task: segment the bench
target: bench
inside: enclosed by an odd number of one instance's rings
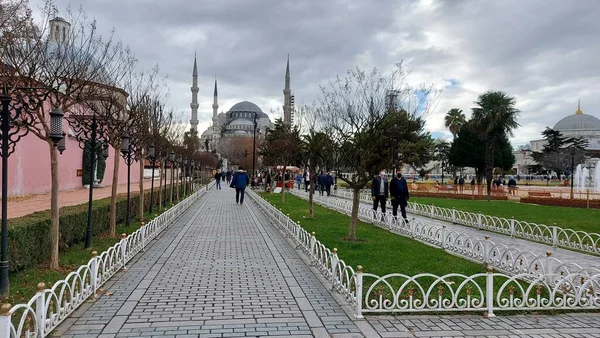
[[[540,192],[533,191],[529,191],[528,194],[529,197],[552,197],[551,193],[550,192],[538,191]]]

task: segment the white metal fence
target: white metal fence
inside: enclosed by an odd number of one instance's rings
[[[513,218],[509,219],[477,213],[470,212],[421,204],[412,202],[408,202],[407,212],[431,218],[450,222],[471,227],[490,231],[510,236],[544,243],[557,247],[581,251],[593,254],[600,255],[600,233],[591,233],[560,227],[554,225],[550,226],[546,225],[517,220]],[[345,189],[339,189],[333,193],[340,197],[352,200],[352,191]],[[360,200],[364,202],[372,203],[371,193],[362,191],[360,195]]]
[[[332,284],[332,288],[340,292],[354,307],[356,317],[362,318],[363,313],[483,311],[490,317],[494,316],[494,311],[507,310],[551,310],[556,309],[569,310],[600,309],[600,273],[591,274],[581,269],[573,270],[558,266],[550,268],[553,262],[550,256],[536,259],[539,269],[532,268],[536,263],[531,262],[524,267],[518,267],[514,275],[493,272],[492,262],[502,260],[492,254],[492,259],[487,272],[469,276],[458,273],[449,274],[442,276],[426,273],[413,276],[397,273],[380,276],[363,272],[359,265],[356,271],[338,258],[336,249],[331,250],[316,239],[314,233],[310,234],[282,212],[251,191],[250,195],[265,213],[291,236],[295,244],[305,252],[316,266]],[[410,226],[411,221],[408,225],[412,233],[429,233]],[[439,234],[438,241],[443,241],[444,235],[439,231],[433,231]],[[478,245],[482,257],[486,251],[482,245]],[[373,210],[369,210],[369,216],[372,220]],[[449,242],[445,242],[445,247],[450,247]]]
[[[98,255],[94,253],[89,262],[67,275],[65,279],[58,281],[49,290],[42,282],[38,286],[38,292],[28,303],[11,306],[5,303],[0,314],[0,337],[16,338],[25,337],[31,338],[38,337],[45,337],[90,297],[95,296],[99,288],[121,269],[126,269],[126,263],[138,253],[145,250],[145,246],[157,236],[204,194],[214,182],[206,186],[200,187],[199,190],[129,235],[124,234],[119,242],[107,250]]]

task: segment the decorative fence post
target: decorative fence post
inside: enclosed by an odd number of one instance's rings
[[[493,291],[494,293],[493,282],[493,269],[490,264],[487,266],[486,285],[486,302],[487,310],[486,317],[488,318],[492,318],[496,316],[493,312],[494,302],[494,296]]]
[[[456,224],[456,210],[454,207],[452,210],[452,223],[455,224]]]
[[[482,226],[482,214],[480,213],[478,214],[477,215],[477,229],[480,230]]]
[[[12,307],[12,305],[8,303],[4,303],[0,309],[0,337],[10,337],[11,319],[11,315],[10,310]]]
[[[315,259],[316,261],[315,249],[316,243],[315,232],[313,232],[311,233],[310,244],[310,253],[311,263],[314,263]]]
[[[552,247],[556,247],[557,245],[557,227],[555,222],[552,227]]]
[[[95,300],[96,296],[96,292],[98,287],[98,264],[97,251],[93,250],[95,251],[92,251],[92,262],[91,266],[90,279],[93,297]]]
[[[515,231],[515,221],[514,216],[511,216],[510,225],[510,234],[511,238],[514,237]]]
[[[408,225],[410,229],[411,237],[414,238],[415,238],[415,236],[416,220],[414,216],[412,219],[412,222],[408,222]],[[403,221],[404,223],[404,220]]]
[[[483,246],[484,246],[483,249],[484,250],[483,255],[483,259],[484,263],[489,263],[489,236],[485,236],[484,238],[485,240]]]
[[[434,206],[432,203],[431,207],[430,218],[433,219],[434,217]]]
[[[336,282],[336,277],[337,265],[339,261],[338,259],[337,250],[338,252],[337,248],[334,248],[332,253],[331,262],[331,274],[332,286],[331,290],[333,290],[335,288]]]
[[[37,286],[36,312],[35,312],[39,337],[45,337],[45,332],[46,310],[44,292],[46,288],[45,283],[41,282]]]
[[[355,292],[356,292],[355,299],[356,298],[355,310],[356,312],[355,317],[358,319],[362,319],[364,318],[362,314],[362,305],[363,279],[362,272],[363,274],[363,269],[361,265],[357,265],[357,271],[355,275],[356,277],[356,288]]]
[[[444,250],[445,250],[446,238],[446,227],[444,224],[442,227],[441,235],[442,233],[441,244],[441,249]]]
[[[127,237],[126,233],[121,234],[122,238],[120,242],[121,244],[122,263],[122,269],[125,270],[126,270],[126,255],[127,249],[126,251],[127,243]]]
[[[551,251],[547,251],[546,254],[546,259],[544,273],[546,277],[546,283],[549,285],[553,285],[552,282],[553,271],[552,270],[552,261],[551,257],[552,253]]]
[[[141,222],[140,231],[141,235],[141,239],[142,251],[145,252],[145,230],[146,230],[145,226],[145,222]]]

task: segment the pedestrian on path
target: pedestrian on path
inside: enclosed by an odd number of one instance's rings
[[[385,214],[386,201],[388,194],[388,184],[387,179],[383,170],[382,170],[379,175],[374,177],[372,181],[371,189],[373,204],[374,215],[376,214],[378,206],[380,203],[382,213]]]
[[[226,176],[226,180],[227,184],[230,184],[231,182],[232,172],[229,170],[228,170],[225,175]]]
[[[298,190],[302,189],[301,188],[301,186],[303,179],[302,175],[298,172],[296,176],[296,181]]]
[[[317,182],[320,196],[323,196],[325,188],[325,178],[326,180],[325,174],[321,171],[318,177],[317,178]]]
[[[398,170],[396,176],[391,180],[389,190],[391,198],[392,207],[393,207],[392,213],[394,217],[397,217],[397,210],[399,205],[401,209],[401,214],[405,222],[408,222],[406,211],[406,207],[408,202],[409,196],[409,192],[407,183],[405,179],[402,175],[400,170]]]
[[[333,177],[329,171],[326,175],[325,181],[325,185],[327,194],[327,196],[330,196],[331,190],[331,186],[333,185],[334,181]]]
[[[214,176],[216,183],[216,189],[221,189],[221,176],[223,174],[219,171],[217,171]]]
[[[238,170],[234,175],[230,186],[236,189],[236,203],[243,204],[245,192],[245,189],[249,183],[249,179],[247,173],[240,166]]]

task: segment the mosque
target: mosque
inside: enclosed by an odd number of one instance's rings
[[[219,143],[225,139],[236,137],[254,137],[254,124],[256,120],[256,133],[264,135],[267,128],[272,128],[273,124],[267,114],[262,111],[260,107],[249,101],[244,101],[236,103],[225,113],[217,113],[219,107],[218,98],[217,80],[215,78],[213,98],[213,113],[211,126],[202,133],[200,137],[200,143],[202,147],[208,142],[210,150],[216,149]],[[285,78],[283,113],[283,122],[289,125],[292,123],[293,115],[294,97],[290,88],[290,79],[289,56],[288,57]],[[196,57],[194,59],[191,93],[192,91],[191,114],[191,118],[190,122],[192,130],[196,130],[199,122],[198,117],[198,78]]]
[[[600,119],[594,116],[588,114],[584,114],[579,103],[577,109],[574,114],[569,115],[561,119],[554,125],[553,129],[559,131],[564,137],[583,137],[588,141],[587,152],[593,154],[594,158],[600,157]],[[541,152],[546,142],[543,138],[530,141],[530,149],[520,150],[514,152],[516,160],[514,167],[516,174],[536,174],[529,171],[530,166],[535,165],[535,161],[531,156],[531,152]]]

